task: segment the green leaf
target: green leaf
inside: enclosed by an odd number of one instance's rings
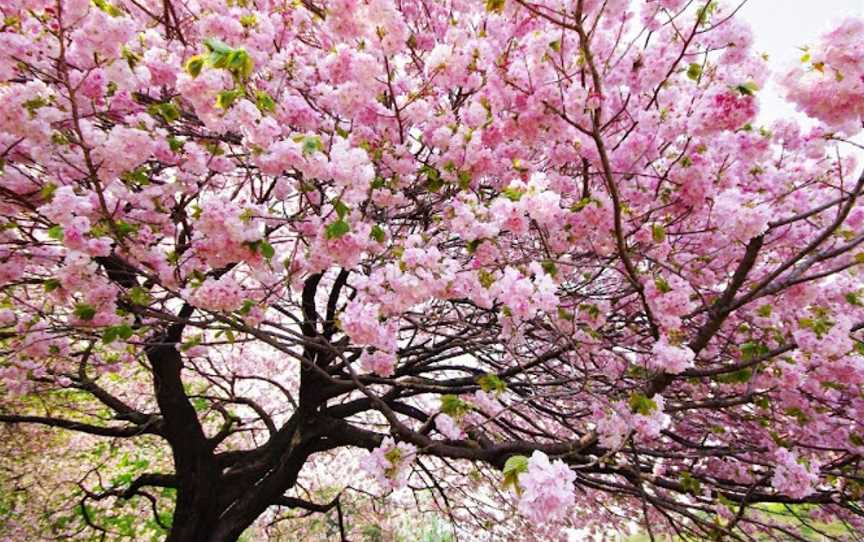
[[[659,224],[653,224],[651,228],[652,228],[652,238],[655,243],[663,243],[666,239],[666,232],[665,227]]]
[[[486,0],[485,7],[487,12],[494,13],[501,13],[505,6],[507,0]]]
[[[85,303],[79,303],[74,306],[73,313],[79,320],[88,321],[93,319],[96,313],[96,309],[90,305]]]
[[[190,74],[195,79],[202,71],[205,64],[206,58],[202,55],[195,55],[187,60],[185,67],[186,72]]]
[[[694,495],[701,494],[701,486],[700,482],[696,479],[688,472],[683,472],[679,477],[679,482],[684,490],[685,491]]]
[[[707,25],[710,20],[711,15],[717,10],[717,3],[712,0],[706,3],[698,12],[698,21],[699,25]]]
[[[732,372],[724,374],[716,375],[715,380],[718,382],[728,384],[742,384],[747,382],[753,377],[753,370],[750,368],[743,368]]]
[[[771,316],[773,308],[769,303],[758,308],[756,312],[759,317],[767,318]]]
[[[549,276],[556,277],[558,273],[558,269],[554,261],[550,260],[545,260],[540,263],[542,268]]]
[[[317,136],[303,136],[299,139],[302,143],[302,152],[304,156],[313,155],[315,152],[322,151],[324,147],[321,138]]]
[[[575,213],[580,211],[589,205],[592,201],[591,199],[586,197],[581,199],[572,206],[571,205],[570,211]]]
[[[420,172],[426,176],[427,180],[427,186],[430,191],[436,192],[442,188],[444,184],[440,176],[440,172],[436,169],[424,164],[420,171]]]
[[[270,113],[274,112],[276,108],[276,104],[274,100],[267,92],[258,90],[256,93],[256,105],[260,111]]]
[[[468,190],[471,185],[472,176],[470,172],[465,170],[459,172],[457,176],[460,189],[464,190]]]
[[[506,389],[506,383],[495,374],[486,374],[478,378],[477,382],[483,391],[488,393],[490,392],[503,393]]]
[[[149,170],[146,166],[142,166],[133,170],[125,172],[121,175],[121,179],[126,183],[137,187],[150,185]]]
[[[40,96],[37,97],[24,101],[22,105],[28,112],[30,118],[34,118],[37,110],[48,105],[48,101]]]
[[[380,226],[376,224],[372,228],[370,233],[370,237],[379,243],[384,243],[386,239],[386,234],[384,229]]]
[[[503,195],[512,201],[517,202],[522,198],[525,193],[525,191],[521,189],[512,187],[507,187],[502,191],[502,195]]]
[[[237,312],[242,315],[248,315],[252,309],[255,305],[254,301],[248,299],[243,301],[244,302],[241,308]]]
[[[203,41],[205,46],[209,51],[217,53],[226,55],[233,51],[231,47],[224,42],[216,38],[208,38]]]
[[[557,312],[559,318],[566,321],[571,322],[575,320],[575,315],[571,312],[562,307],[559,306]]]
[[[130,301],[134,304],[144,306],[148,304],[151,300],[149,293],[143,288],[139,286],[135,286],[129,290],[127,295]]]
[[[167,139],[168,144],[171,151],[177,153],[183,150],[185,143],[184,141],[170,135]]]
[[[105,344],[110,344],[119,338],[127,340],[133,336],[133,329],[127,324],[123,324],[121,325],[111,326],[106,328],[102,337],[102,342]]]
[[[141,56],[124,45],[121,49],[121,58],[127,61],[127,65],[129,66],[130,70],[134,70],[138,64],[142,60]]]
[[[503,471],[503,487],[505,488],[513,487],[518,493],[520,490],[518,484],[519,475],[528,471],[528,457],[521,455],[515,455],[508,458],[505,463]]]
[[[752,96],[756,94],[754,93],[760,89],[753,81],[749,81],[734,87],[740,94],[747,96]]]
[[[148,107],[148,112],[153,116],[158,116],[165,120],[168,123],[174,122],[180,118],[181,114],[179,108],[174,103],[168,102],[164,102],[166,103],[154,104]]]
[[[763,344],[755,342],[747,342],[740,346],[743,361],[749,361],[768,354],[771,350]]]
[[[112,17],[117,17],[123,15],[123,11],[118,8],[112,4],[104,0],[93,0],[93,4],[99,9]]]
[[[254,63],[250,55],[242,47],[231,51],[227,56],[225,63],[228,70],[238,78],[245,79],[249,77],[254,70]]]
[[[810,421],[810,417],[799,407],[791,407],[784,409],[784,413],[794,418],[798,421],[799,425],[806,425]]]
[[[561,44],[560,40],[555,40],[551,42],[550,41],[549,46],[553,51],[557,53],[561,51]]]
[[[344,219],[350,211],[349,207],[346,206],[342,201],[337,199],[333,204],[334,209],[340,219]]]
[[[58,289],[62,286],[59,280],[55,278],[50,278],[43,281],[43,285],[45,293],[49,293]]]
[[[115,221],[115,226],[117,233],[122,237],[126,237],[138,231],[138,225],[130,224],[124,221]]]
[[[64,234],[62,227],[58,225],[54,225],[47,230],[47,234],[49,238],[54,239],[52,240],[62,241]]]
[[[658,408],[656,402],[639,392],[634,392],[630,397],[628,403],[632,412],[642,415],[649,415]]]
[[[687,74],[688,78],[695,81],[699,79],[702,74],[702,68],[701,64],[695,63],[691,63],[687,70]]]
[[[455,395],[451,394],[441,395],[440,402],[441,400],[441,411],[446,414],[454,418],[458,418],[464,415],[470,410],[470,406]]]
[[[664,294],[672,291],[672,289],[668,282],[662,277],[655,278],[655,285],[660,292]]]
[[[185,352],[198,345],[202,342],[202,335],[197,335],[182,343],[180,349],[181,352]]]
[[[350,227],[348,223],[341,219],[328,225],[325,230],[325,238],[330,240],[342,237],[350,231]]]
[[[216,106],[221,109],[226,110],[230,108],[241,94],[240,90],[232,89],[233,90],[221,91],[217,94]]]
[[[53,198],[55,192],[58,187],[54,182],[48,182],[40,189],[39,194],[40,199],[50,202]]]
[[[812,310],[817,314],[814,318],[803,318],[799,320],[799,325],[802,327],[811,329],[820,338],[827,333],[834,326],[834,322],[828,319],[827,315],[823,309],[817,309]]]
[[[495,276],[490,272],[484,269],[478,270],[478,280],[484,288],[489,289],[495,282]]]
[[[272,259],[275,254],[275,250],[272,245],[271,245],[266,241],[262,240],[259,245],[260,251],[263,257],[268,260]]]

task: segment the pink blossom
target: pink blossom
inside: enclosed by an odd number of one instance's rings
[[[851,135],[861,130],[864,111],[864,49],[860,39],[864,26],[864,18],[846,18],[835,30],[823,35],[815,46],[808,48],[802,59],[802,65],[791,69],[781,80],[788,94],[788,98],[807,114],[833,127],[839,128]]]
[[[435,426],[438,431],[448,439],[453,440],[458,440],[465,437],[465,433],[456,421],[450,416],[444,413],[439,413],[435,418]]]
[[[674,346],[669,343],[668,337],[664,335],[654,345],[652,349],[652,354],[649,360],[649,366],[655,370],[665,372],[671,374],[678,374],[693,366],[695,355],[689,347],[685,346]]]
[[[101,160],[100,177],[104,180],[111,180],[123,173],[132,170],[151,156],[155,148],[152,137],[144,131],[139,129],[131,129],[124,126],[117,126],[112,129],[104,143],[96,152],[97,157]]]
[[[392,375],[394,371],[396,360],[395,354],[378,350],[372,353],[370,353],[364,350],[360,357],[361,368],[367,372],[372,372],[383,377],[388,377]]]
[[[519,476],[519,486],[521,490],[518,505],[519,511],[534,523],[556,522],[564,518],[568,508],[574,504],[575,500],[574,484],[576,477],[575,473],[562,461],[558,459],[551,462],[546,454],[540,451],[534,451],[528,461],[527,471]]]
[[[681,316],[688,314],[693,309],[694,305],[690,298],[692,287],[677,275],[667,275],[663,277],[659,277],[652,281],[646,281],[645,292],[655,318],[664,329],[678,329],[681,325]]]
[[[793,336],[800,350],[828,358],[834,358],[842,356],[850,352],[854,347],[854,341],[849,337],[853,323],[848,317],[839,316],[836,322],[832,322],[827,332],[818,333],[811,328],[802,327],[793,331]]]
[[[396,444],[392,438],[386,437],[378,447],[360,461],[360,467],[378,483],[380,489],[385,492],[396,490],[404,487],[410,474],[410,468],[416,456],[416,447],[403,441]]]
[[[230,275],[225,275],[218,279],[209,277],[197,288],[189,288],[185,290],[189,300],[193,305],[206,310],[229,312],[239,309],[244,299],[244,291],[240,284]]]
[[[16,316],[13,310],[6,308],[8,309],[0,309],[0,327],[8,327],[14,325],[16,321]]]
[[[758,205],[750,202],[748,198],[737,189],[730,189],[719,194],[715,199],[713,211],[719,224],[722,224],[722,232],[738,241],[746,243],[752,238],[764,233],[772,216],[768,207],[764,205]]]
[[[395,348],[395,330],[390,326],[383,325],[381,321],[380,305],[355,300],[350,302],[340,316],[341,327],[354,343],[361,346],[373,346],[385,352],[393,352]],[[379,361],[378,368],[383,367]]]
[[[755,118],[758,111],[757,101],[753,95],[743,93],[733,88],[731,89],[719,89],[714,91],[706,97],[705,109],[697,119],[698,125],[697,130],[702,134],[726,130],[737,130]]]
[[[815,491],[813,486],[818,482],[818,465],[813,464],[809,467],[799,461],[799,457],[785,448],[778,448],[775,453],[775,458],[778,463],[774,470],[772,485],[779,493],[798,499],[806,497]]]

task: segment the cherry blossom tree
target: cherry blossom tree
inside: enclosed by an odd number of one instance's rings
[[[860,269],[864,262],[864,179],[853,158],[864,111],[864,20],[849,19],[808,47],[798,66],[775,69],[751,49],[751,30],[735,16],[740,4],[694,0],[6,0],[0,5],[0,327],[0,419],[5,437],[0,510],[11,539],[222,541],[280,539],[385,539],[400,529],[399,518],[437,517],[463,540],[558,540],[576,529],[602,537],[638,525],[652,538],[667,534],[695,540],[801,539],[805,527],[833,539],[864,532],[864,393],[864,301]],[[812,121],[804,127],[789,119],[759,126],[759,94],[771,77]]]

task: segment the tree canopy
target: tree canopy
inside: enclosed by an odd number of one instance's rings
[[[864,207],[859,202],[864,180],[854,157],[864,109],[864,19],[848,19],[805,49],[798,66],[777,66],[751,48],[752,36],[735,3],[697,0],[6,0],[0,6],[0,415],[4,453],[0,463],[0,533],[18,540],[162,540],[173,542],[255,540],[560,540],[575,532],[606,536],[638,526],[652,539],[667,534],[690,540],[806,540],[806,531],[837,540],[864,532],[864,392]],[[772,79],[811,121],[759,124],[759,95]]]

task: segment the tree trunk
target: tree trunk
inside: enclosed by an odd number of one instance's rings
[[[255,518],[251,518],[248,522],[242,522],[232,517],[220,517],[218,502],[220,500],[214,495],[198,504],[205,508],[192,507],[186,503],[182,503],[178,494],[178,505],[175,511],[171,529],[164,542],[235,542]]]

